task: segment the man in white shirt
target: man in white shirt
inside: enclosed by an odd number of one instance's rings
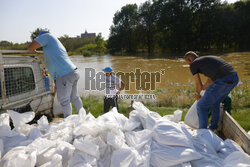
[[[111,106],[112,108],[116,106],[118,111],[118,104],[117,102],[118,98],[117,94],[118,96],[123,89],[124,89],[125,85],[123,81],[119,78],[114,75],[112,75],[112,68],[108,67],[107,67],[103,69],[103,70],[105,74],[105,89],[104,106],[104,113],[108,112]]]

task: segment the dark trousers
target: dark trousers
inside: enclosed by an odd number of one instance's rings
[[[118,97],[116,96],[112,97],[114,98],[108,97],[104,97],[104,113],[107,113],[109,111],[110,107],[114,108],[112,107],[117,107],[118,112],[119,111],[118,106],[118,102],[117,104]]]

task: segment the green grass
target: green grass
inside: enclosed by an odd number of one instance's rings
[[[250,109],[248,108],[239,108],[237,109],[233,109],[232,112],[232,116],[246,131],[247,133],[250,129]]]
[[[250,109],[248,108],[233,108],[231,112],[232,112],[232,115],[231,115],[241,126],[247,133],[250,129]],[[158,113],[162,116],[172,114],[175,110],[179,109],[183,111],[182,116],[182,121],[184,120],[186,113],[187,115],[188,108],[169,107],[153,107],[149,106],[148,108],[152,111],[154,111]]]
[[[103,97],[102,96],[98,97],[99,96],[92,96],[92,95],[85,98],[82,98],[83,107],[84,107],[87,113],[90,112],[91,112],[92,115],[97,118],[98,116],[103,114],[104,112],[104,106]],[[121,113],[125,115],[126,115],[126,111],[129,104],[120,100],[118,100],[120,114]],[[73,109],[73,114],[77,113],[76,112],[74,106]]]
[[[172,107],[157,107],[147,106],[150,110],[158,113],[162,116],[168,115],[172,115],[174,112],[175,111],[179,109],[179,110],[183,111],[182,115],[182,119],[180,120],[184,121],[185,116],[188,110],[188,108],[184,108]]]
[[[96,117],[103,114],[104,107],[103,104],[103,98],[101,95],[100,97],[96,96],[88,96],[90,97],[82,98],[83,106],[87,112],[91,112],[92,115]],[[247,107],[235,107],[235,109],[233,105],[232,113],[232,117],[246,130],[247,133],[250,129],[250,109]],[[183,111],[182,117],[182,121],[183,121],[187,112],[189,108],[184,105],[184,107],[176,106],[160,106],[153,104],[147,104],[146,102],[145,106],[149,108],[150,110],[158,113],[162,116],[172,114],[175,110],[179,109]],[[126,102],[120,100],[118,101],[119,107],[119,111],[126,116],[126,111],[129,104]],[[74,107],[73,108],[73,113],[76,114]]]

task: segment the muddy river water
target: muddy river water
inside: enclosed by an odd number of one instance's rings
[[[94,73],[97,74],[102,71],[102,69],[108,66],[112,68],[115,74],[118,74],[120,78],[122,78],[127,86],[125,91],[123,91],[123,94],[136,94],[151,93],[155,94],[159,97],[168,95],[169,96],[177,96],[176,91],[172,90],[178,90],[181,95],[182,91],[191,93],[194,88],[194,81],[189,69],[189,65],[185,62],[183,58],[176,58],[172,59],[166,58],[161,58],[149,59],[141,57],[129,56],[121,56],[104,55],[100,56],[93,56],[89,57],[77,56],[70,56],[71,59],[75,64],[78,68],[81,76],[78,88],[81,96],[85,97],[86,96],[94,94],[103,94],[103,91],[97,90],[86,90],[91,89],[88,82],[91,76],[92,82],[98,82],[98,75],[93,76]],[[238,73],[240,80],[240,82],[245,83],[249,88],[250,74],[250,52],[243,52],[237,53],[236,52],[222,55],[218,55],[220,56],[231,64],[232,64]],[[202,80],[205,81],[205,77],[202,77]]]

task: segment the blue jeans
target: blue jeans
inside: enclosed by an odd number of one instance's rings
[[[238,83],[238,77],[237,73],[234,73],[234,74],[226,76],[222,78],[215,81],[207,88],[205,93],[203,97],[198,101],[197,106],[197,110],[199,121],[199,129],[205,129],[207,128],[208,120],[208,111],[210,107],[212,110],[211,129],[213,129],[213,130],[218,128],[218,123],[220,115],[220,103],[227,97],[230,92]]]
[[[56,88],[58,101],[59,101],[62,107],[64,114],[65,119],[68,116],[72,114],[72,107],[70,102],[72,102],[73,103],[75,107],[77,112],[79,112],[79,111],[82,106],[82,102],[78,94],[77,89],[77,83],[80,77],[79,72],[75,70],[74,71],[63,76],[59,77],[56,78]]]

